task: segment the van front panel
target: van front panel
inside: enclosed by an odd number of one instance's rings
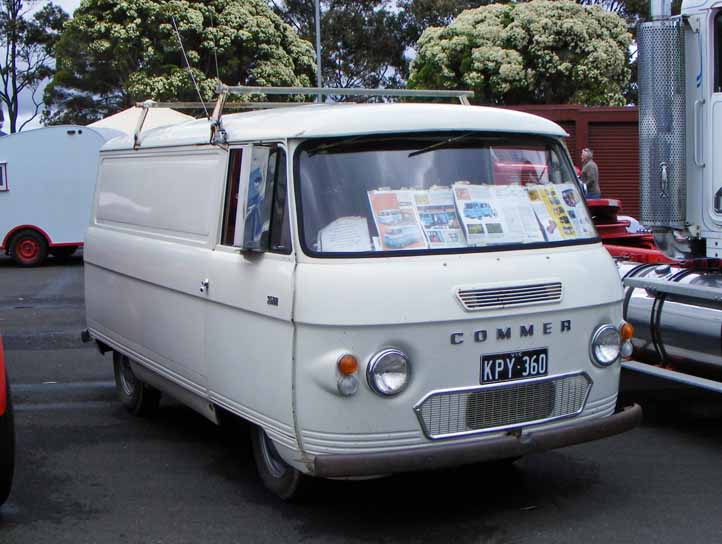
[[[538,381],[561,379],[554,387],[559,395],[563,386],[573,386],[583,417],[610,415],[615,408],[620,368],[618,363],[604,369],[591,364],[589,346],[593,331],[603,323],[621,323],[621,290],[611,258],[598,243],[586,247],[459,256],[404,258],[380,261],[371,259],[342,264],[300,264],[297,270],[297,302],[295,316],[297,331],[295,378],[297,420],[303,449],[310,454],[370,451],[472,440],[480,440],[500,433],[494,431],[458,432],[458,421],[449,421],[447,430],[428,428],[424,421],[424,402],[430,394],[479,387],[514,387],[529,381],[520,379],[504,382],[488,381],[504,377],[483,361],[497,354],[540,353],[545,350],[548,367]],[[520,286],[551,281],[562,283],[562,295],[558,300],[516,307],[467,310],[458,295],[459,287]],[[385,398],[372,391],[366,380],[366,368],[374,354],[387,347],[398,348],[408,356],[411,370],[408,387],[396,396]],[[346,398],[338,393],[336,362],[346,352],[357,357],[360,367],[357,375],[360,385],[357,393]],[[545,425],[563,425],[575,418],[569,416]]]

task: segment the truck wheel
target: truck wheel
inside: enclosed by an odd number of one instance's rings
[[[65,246],[61,247],[52,248],[48,251],[57,259],[64,260],[62,259],[67,259],[73,255],[77,250],[79,246]]]
[[[308,477],[289,465],[282,459],[272,441],[260,426],[254,426],[251,432],[251,438],[253,455],[258,474],[266,488],[284,500],[291,500],[300,498],[303,489],[308,488]]]
[[[122,403],[129,412],[137,416],[150,416],[157,410],[161,395],[159,391],[144,383],[137,378],[133,372],[131,367],[129,358],[114,351],[113,356],[114,373],[117,392]]]
[[[48,244],[46,239],[36,231],[32,230],[23,230],[13,236],[12,240],[9,245],[10,249],[9,253],[18,265],[26,267],[31,267],[39,265],[47,258],[48,252]]]
[[[7,406],[4,415],[0,416],[0,506],[4,503],[9,495],[12,483],[14,470],[15,442],[13,411],[10,395],[9,382],[6,375]]]

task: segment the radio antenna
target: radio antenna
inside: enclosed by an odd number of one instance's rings
[[[176,21],[174,15],[171,18],[176,37],[183,55],[188,71],[194,86],[199,98],[201,104],[205,112],[207,118],[210,119],[210,115],[206,106],[203,98],[198,84],[191,67],[183,44],[182,39],[177,26]]]
[[[215,66],[217,78],[217,82],[220,84],[222,83],[221,80],[219,68],[217,49],[217,37],[216,32],[218,29],[216,25],[215,18],[214,10],[212,8],[210,12],[211,18],[211,22],[213,26],[214,30],[214,37],[213,35],[214,47],[213,52],[214,54]]]

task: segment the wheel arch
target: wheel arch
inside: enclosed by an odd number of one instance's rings
[[[55,247],[50,237],[46,231],[40,227],[33,225],[20,225],[11,229],[5,236],[2,241],[2,244],[0,244],[0,249],[8,250],[9,244],[14,236],[19,232],[23,230],[32,230],[44,237],[49,247]]]

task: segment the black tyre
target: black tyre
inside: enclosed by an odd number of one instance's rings
[[[257,471],[264,485],[272,492],[283,500],[299,500],[309,486],[309,477],[289,465],[282,459],[273,443],[262,428],[255,425],[251,431],[252,451]]]
[[[0,418],[0,506],[6,501],[10,493],[13,478],[15,455],[15,444],[14,421],[13,411],[10,393],[9,382],[6,375],[5,380],[6,384],[7,404],[5,412]]]
[[[113,352],[113,359],[116,388],[119,397],[122,403],[131,414],[138,416],[150,416],[157,410],[161,395],[159,391],[144,383],[135,376],[131,367],[129,358],[117,352]]]
[[[50,248],[50,253],[57,259],[62,260],[70,258],[77,250],[79,246],[66,246],[62,247]]]
[[[34,230],[27,229],[16,233],[9,244],[9,254],[18,265],[25,267],[30,267],[37,266],[44,262],[48,254],[48,243],[44,236]]]

